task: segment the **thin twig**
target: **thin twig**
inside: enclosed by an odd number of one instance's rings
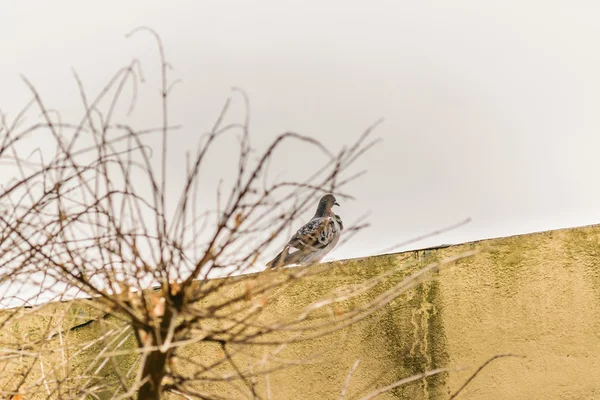
[[[493,361],[500,358],[507,357],[513,357],[526,358],[525,356],[512,354],[500,354],[492,357],[487,360],[481,365],[477,369],[463,384],[460,388],[449,397],[449,400],[455,399],[459,395],[463,389],[467,387],[478,374],[488,365]]]
[[[358,365],[361,359],[357,359],[354,363],[349,372],[347,376],[343,386],[340,393],[340,400],[343,400],[347,389],[349,385],[352,376]]]

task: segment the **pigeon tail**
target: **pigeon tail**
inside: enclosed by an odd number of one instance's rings
[[[265,265],[269,268],[273,268],[282,267],[292,263],[293,254],[289,254],[289,249],[290,248],[286,247],[273,259]]]

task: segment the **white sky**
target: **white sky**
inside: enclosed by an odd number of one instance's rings
[[[31,97],[19,74],[29,77],[49,104],[67,114],[82,112],[71,68],[76,68],[90,92],[96,91],[121,67],[135,57],[141,57],[152,94],[158,93],[155,43],[144,34],[127,41],[123,36],[138,25],[149,25],[161,33],[169,60],[175,68],[171,76],[183,80],[173,93],[171,122],[185,126],[173,145],[183,152],[191,145],[186,138],[209,129],[232,85],[243,88],[250,96],[254,142],[263,145],[286,129],[317,137],[334,148],[350,142],[380,116],[386,120],[375,133],[385,141],[358,162],[370,172],[348,189],[357,200],[342,202],[339,213],[347,222],[370,210],[372,227],[330,255],[332,259],[371,255],[391,245],[470,217],[474,220],[460,229],[408,246],[413,248],[595,223],[600,222],[600,187],[597,183],[600,142],[600,3],[591,1],[390,1],[137,1],[0,1],[0,108],[12,116]],[[157,111],[140,99],[138,118],[156,118]],[[289,151],[289,166],[312,155]]]

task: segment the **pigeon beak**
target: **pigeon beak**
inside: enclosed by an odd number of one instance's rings
[[[338,202],[336,200],[333,204],[337,206],[340,206]]]

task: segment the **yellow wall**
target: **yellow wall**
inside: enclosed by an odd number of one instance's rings
[[[347,391],[346,399],[357,399],[374,389],[419,372],[441,367],[472,367],[461,371],[455,370],[409,384],[382,395],[377,399],[443,399],[456,390],[480,364],[493,355],[507,353],[522,355],[527,358],[503,358],[494,361],[466,388],[459,399],[600,399],[600,225],[481,241],[437,249],[414,251],[335,263],[334,268],[302,282],[289,284],[270,294],[263,318],[273,319],[311,303],[341,286],[360,282],[402,264],[407,267],[378,288],[378,292],[398,282],[407,274],[430,262],[477,249],[477,254],[435,274],[433,278],[394,301],[377,314],[344,331],[313,341],[289,346],[277,354],[283,360],[305,359],[305,363],[268,375],[272,399],[337,399],[348,372],[355,361],[361,359]],[[35,310],[36,321],[0,332],[1,339],[35,330],[35,326],[44,326],[48,318],[62,312],[70,316],[61,323],[67,327],[83,322],[98,312],[77,303],[66,305],[48,305]],[[106,318],[70,333],[69,343],[92,338],[118,325],[112,318]],[[185,355],[207,363],[221,354],[213,345],[198,345],[185,349]],[[230,385],[209,387],[231,397],[246,398]],[[342,306],[349,310],[372,298],[374,294],[366,294]],[[260,279],[258,274],[241,278],[237,290],[244,290],[249,280]],[[257,346],[246,350],[258,358],[265,351],[265,347]],[[315,320],[335,320],[335,314],[323,313],[315,316]],[[99,351],[93,346],[81,355],[83,366],[85,358]],[[14,377],[2,375],[0,381],[2,388]],[[263,379],[257,386],[263,394],[267,390]],[[123,367],[131,364],[132,358],[123,359]],[[185,371],[185,363],[179,363],[177,367]],[[248,360],[245,356],[237,359],[242,363]]]
[[[446,347],[451,365],[477,365],[492,354],[508,352],[525,355],[527,359],[501,359],[490,365],[465,392],[465,399],[600,399],[600,226],[593,226],[484,241],[455,247],[442,252],[446,254],[471,247],[482,248],[487,245],[490,250],[441,273],[440,280],[440,306],[446,338]],[[467,373],[451,373],[447,383],[448,387],[455,388]]]

